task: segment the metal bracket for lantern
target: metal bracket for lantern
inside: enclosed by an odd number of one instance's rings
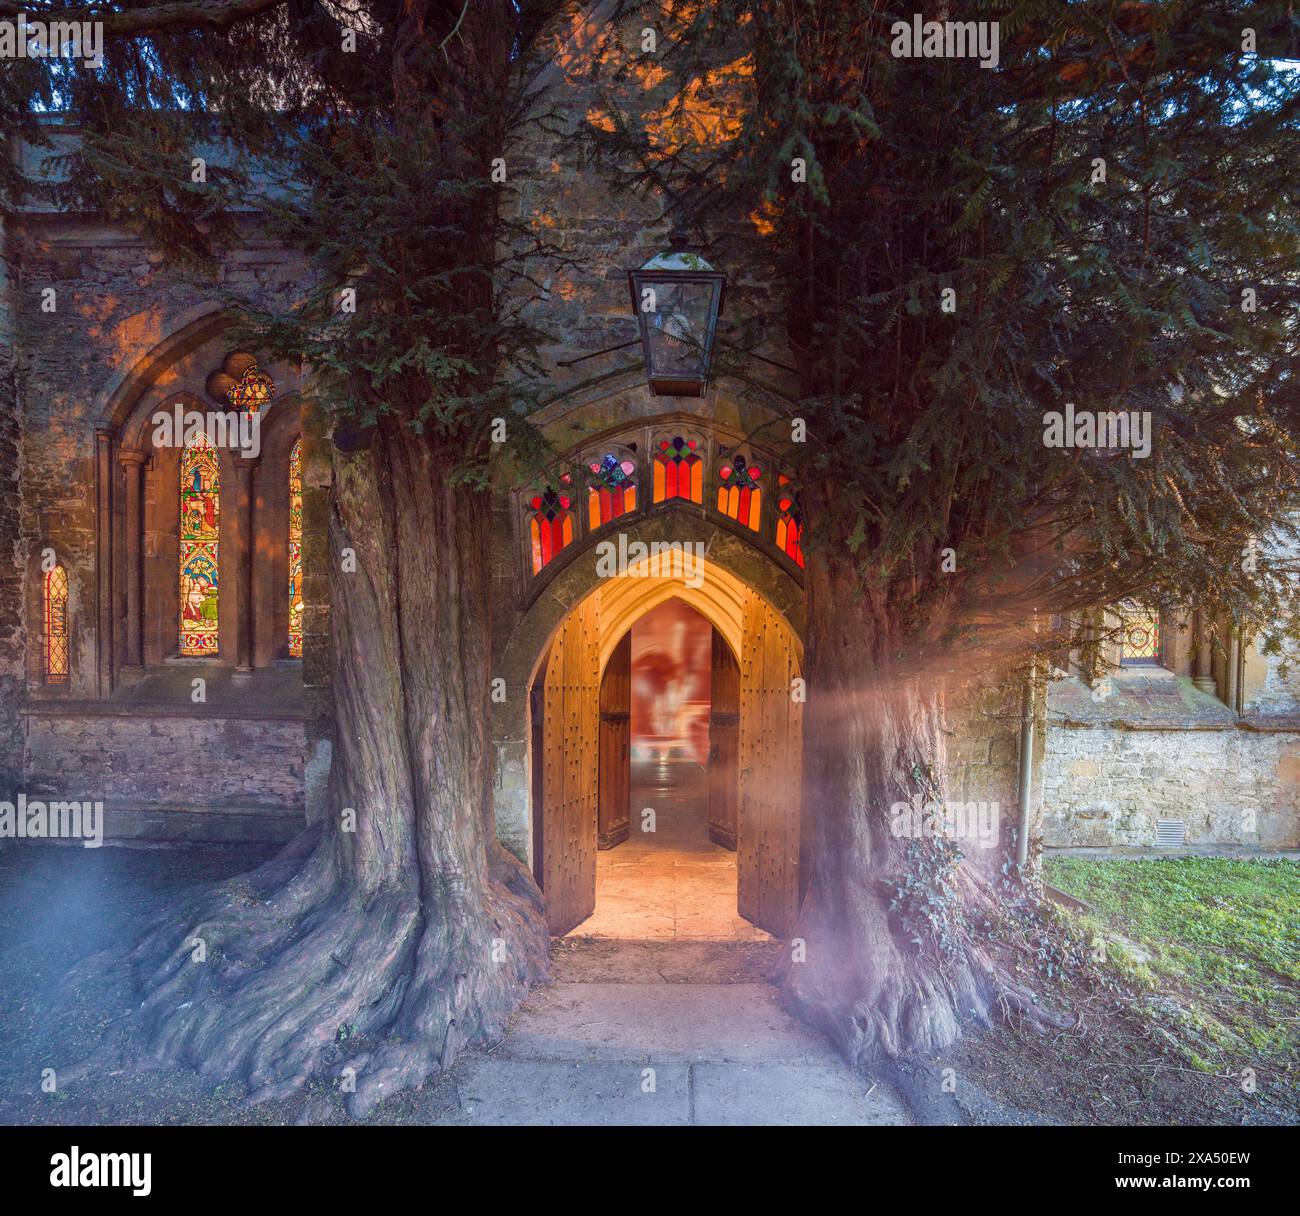
[[[629,285],[643,349],[649,387],[655,395],[695,397],[704,396],[726,277],[700,256],[675,241],[672,249],[654,256],[641,267],[628,271]]]

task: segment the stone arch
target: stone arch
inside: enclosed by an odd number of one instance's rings
[[[603,674],[613,651],[627,631],[644,615],[669,600],[678,600],[700,613],[725,639],[733,654],[739,659],[744,631],[744,600],[748,586],[722,566],[709,563],[706,557],[702,586],[694,588],[673,578],[655,577],[648,573],[649,558],[630,569],[628,577],[610,581],[598,591],[601,596],[600,645],[600,669]]]
[[[687,588],[680,579],[605,579],[597,575],[594,552],[566,567],[536,600],[520,613],[494,661],[493,677],[505,680],[504,699],[494,701],[495,781],[495,815],[499,841],[526,864],[532,864],[532,844],[529,691],[555,636],[574,607],[612,583],[613,620],[624,622],[618,636],[607,636],[602,628],[601,667],[631,622],[657,604],[676,597],[701,612],[721,633],[738,656],[743,630],[742,592],[754,593],[783,620],[801,647],[805,620],[804,592],[791,575],[762,551],[724,528],[702,525],[698,512],[683,508],[636,520],[623,529],[631,542],[704,543],[704,579],[701,588]]]
[[[120,430],[164,373],[230,328],[235,322],[235,316],[222,305],[201,304],[183,313],[173,321],[169,331],[148,348],[145,354],[114,375],[105,387],[104,405],[99,413],[97,427],[113,430]]]
[[[155,413],[179,402],[189,408],[206,410],[220,407],[205,394],[207,375],[218,367],[229,350],[221,338],[234,321],[220,312],[192,324],[185,332],[162,341],[136,364],[131,374],[125,377],[105,410],[100,427],[114,435],[120,447],[151,450],[151,420]],[[262,423],[267,431],[286,404],[298,402],[301,389],[299,371],[285,361],[275,360],[261,366],[275,380],[277,395]]]

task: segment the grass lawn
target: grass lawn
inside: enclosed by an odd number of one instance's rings
[[[1198,858],[1135,860],[1047,859],[1043,876],[1055,887],[1090,904],[1094,912],[1082,914],[1083,924],[1107,944],[1107,964],[1118,968],[1135,987],[1152,995],[1158,1016],[1160,999],[1185,1058],[1195,1067],[1213,1071],[1228,1059],[1257,1058],[1262,1066],[1294,1067],[1300,1060],[1300,869],[1294,861]]]

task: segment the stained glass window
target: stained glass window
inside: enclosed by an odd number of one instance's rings
[[[565,473],[559,480],[558,486],[547,486],[534,493],[526,502],[532,512],[529,518],[529,527],[533,573],[537,574],[574,539],[574,519],[572,511],[572,500],[568,492],[570,477]]]
[[[696,450],[698,441],[677,435],[669,439],[661,439],[653,459],[653,502],[658,503],[680,497],[698,503],[703,503],[703,460]]]
[[[720,485],[718,490],[717,507],[721,513],[756,531],[760,528],[762,491],[759,485],[761,470],[756,466],[749,464],[743,454],[736,452],[730,460],[724,459],[718,470]]]
[[[292,446],[289,463],[289,526],[288,539],[289,607],[289,625],[288,636],[290,657],[301,658],[303,642],[302,628],[303,610],[302,587],[302,476],[301,437]]]
[[[591,462],[588,467],[592,475],[588,496],[588,525],[592,531],[636,509],[636,465],[634,461],[614,453],[607,453],[597,462]]]
[[[1122,608],[1123,621],[1121,662],[1135,664],[1158,664],[1160,660],[1160,644],[1158,614],[1154,611],[1136,605],[1128,604]]]
[[[803,521],[797,493],[787,488],[791,482],[789,477],[778,474],[778,514],[775,538],[777,548],[794,561],[801,568],[805,565],[801,541],[803,530]]]
[[[218,652],[218,539],[220,495],[218,453],[206,437],[199,433],[181,450],[179,586],[181,610],[179,653],[184,656],[215,656]]]
[[[66,571],[60,564],[45,574],[44,595],[46,682],[53,684],[67,683],[69,679],[69,656],[67,608],[68,598],[68,581]]]
[[[242,376],[228,392],[227,397],[233,407],[255,415],[275,397],[275,386],[272,378],[258,371],[255,363],[246,369]]]

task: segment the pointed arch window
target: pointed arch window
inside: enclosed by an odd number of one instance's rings
[[[575,533],[570,489],[571,479],[570,474],[563,474],[555,485],[548,485],[535,491],[526,501],[531,512],[528,521],[533,575],[538,574],[555,557],[573,541]]]
[[[188,442],[181,454],[179,577],[180,606],[179,654],[183,656],[214,656],[218,653],[219,559],[218,547],[220,504],[220,484],[218,452],[201,432]]]
[[[697,450],[699,444],[697,440],[679,434],[659,441],[653,457],[653,502],[658,503],[679,498],[703,504],[703,460]]]
[[[777,518],[775,540],[777,548],[801,568],[805,566],[802,546],[803,520],[797,493],[790,486],[791,478],[778,474]]]
[[[755,531],[759,530],[761,522],[762,490],[760,486],[761,470],[758,466],[750,464],[742,452],[735,452],[729,460],[724,458],[718,469],[718,474],[721,484],[718,489],[717,506],[719,512]]]
[[[588,522],[589,530],[594,531],[620,517],[636,510],[636,464],[629,453],[607,452],[598,460],[589,461]]]
[[[45,681],[50,684],[65,684],[69,682],[68,593],[68,580],[65,568],[61,565],[56,565],[44,575]]]
[[[300,436],[292,446],[289,462],[288,592],[289,600],[288,651],[291,658],[301,658],[303,650],[302,545],[302,440]]]
[[[1121,605],[1120,612],[1122,619],[1121,646],[1121,663],[1125,665],[1159,665],[1161,661],[1161,641],[1158,611],[1130,601]]]

